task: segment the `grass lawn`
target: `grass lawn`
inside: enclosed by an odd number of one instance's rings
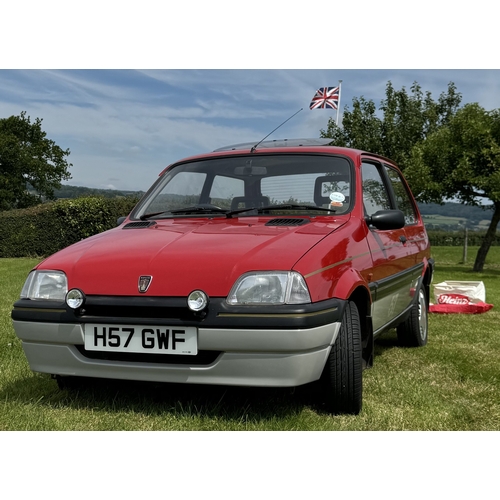
[[[472,261],[477,249],[469,248],[469,264],[460,264],[463,249],[455,247],[435,247],[432,253],[437,262],[434,283],[446,280],[483,280],[486,288],[486,302],[496,305],[490,312],[480,315],[430,315],[429,342],[426,347],[418,349],[397,348],[395,331],[389,332],[377,341],[374,367],[364,372],[364,406],[360,416],[331,416],[322,411],[304,388],[295,390],[195,386],[92,380],[77,391],[60,390],[50,376],[31,372],[11,324],[10,312],[28,272],[36,261],[31,259],[0,259],[0,430],[204,430],[208,431],[245,430],[352,430],[500,430],[500,247],[492,247],[484,273],[471,273]]]

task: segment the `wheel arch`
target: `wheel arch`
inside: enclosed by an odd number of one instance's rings
[[[374,348],[373,329],[371,311],[371,298],[369,290],[364,286],[357,286],[352,292],[348,300],[354,302],[357,307],[360,319],[361,327],[362,353],[363,363],[363,368],[368,368],[373,366]]]

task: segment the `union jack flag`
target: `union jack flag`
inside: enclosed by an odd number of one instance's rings
[[[324,87],[319,89],[314,96],[310,104],[310,109],[327,108],[338,109],[339,94],[340,88],[339,86],[337,87]]]

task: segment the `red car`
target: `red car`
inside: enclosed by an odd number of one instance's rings
[[[74,244],[41,262],[29,275],[11,316],[32,370],[52,374],[62,387],[76,376],[182,383],[293,387],[314,382],[320,390],[322,401],[331,412],[358,414],[362,407],[362,371],[373,364],[374,338],[395,326],[400,343],[406,346],[423,346],[427,343],[429,289],[433,271],[429,242],[418,208],[400,171],[390,160],[367,152],[324,145],[327,140],[271,141],[257,145],[243,144],[182,160],[166,168],[131,213],[118,227]]]

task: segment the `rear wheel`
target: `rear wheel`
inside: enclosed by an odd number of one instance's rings
[[[401,346],[410,347],[420,347],[427,344],[428,332],[428,313],[427,302],[425,290],[421,286],[418,292],[417,301],[413,305],[410,314],[406,320],[397,327],[397,331],[398,341]]]
[[[357,307],[354,302],[348,302],[342,320],[337,338],[332,348],[323,372],[321,381],[323,392],[323,396],[329,411],[335,414],[358,414],[362,407],[362,353],[360,319]]]

